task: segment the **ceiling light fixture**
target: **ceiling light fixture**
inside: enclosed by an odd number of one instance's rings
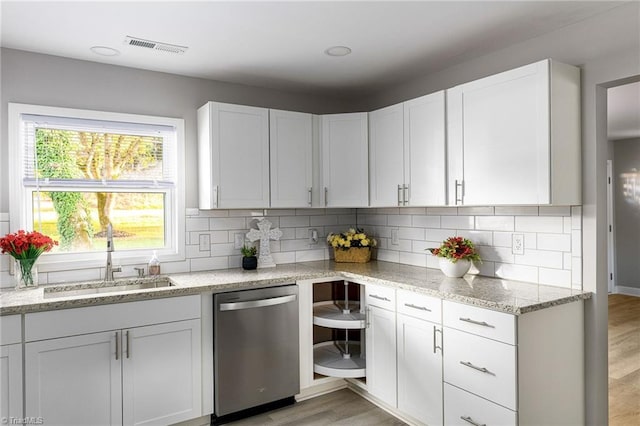
[[[94,53],[98,55],[110,57],[114,56],[118,56],[120,53],[120,51],[116,49],[104,46],[94,46],[89,49]]]
[[[334,46],[327,49],[326,49],[324,53],[329,56],[338,57],[349,55],[352,51],[349,47],[343,46]]]

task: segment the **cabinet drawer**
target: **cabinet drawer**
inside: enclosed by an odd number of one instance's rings
[[[367,284],[365,287],[366,299],[366,306],[376,306],[393,311],[395,311],[395,302],[396,296],[394,288]]]
[[[453,386],[445,383],[444,386],[444,424],[448,426],[471,426],[475,425],[498,426],[517,426],[517,413]]]
[[[443,331],[444,375],[444,381],[483,397],[513,410],[517,410],[516,347],[445,327]]]
[[[12,315],[4,316],[0,317],[0,344],[3,345],[10,344],[21,343],[22,339],[22,332],[21,315]]]
[[[25,315],[25,341],[32,341],[84,334],[170,322],[199,318],[201,317],[201,295],[190,295],[178,297],[104,305],[34,313]]]
[[[443,303],[443,326],[453,328],[506,343],[515,345],[517,343],[516,334],[516,317],[513,315],[458,303],[445,300]]]
[[[410,316],[440,324],[441,322],[441,299],[413,292],[402,290],[397,290],[397,312]]]

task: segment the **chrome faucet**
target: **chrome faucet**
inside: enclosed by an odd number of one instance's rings
[[[113,230],[110,222],[107,227],[107,256],[105,276],[105,282],[113,282],[114,278],[113,273],[116,272],[121,272],[121,267],[113,267],[112,262],[112,258],[111,254],[114,250],[113,237]]]

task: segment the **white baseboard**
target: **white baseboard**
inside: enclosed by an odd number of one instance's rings
[[[411,426],[422,426],[424,424],[400,412],[394,407],[392,407],[369,393],[366,389],[366,385],[357,380],[350,379],[346,379],[349,389],[356,393],[365,399],[396,418],[406,423]]]
[[[640,288],[636,287],[620,286],[614,286],[614,290],[613,293],[616,294],[621,294],[640,297]]]
[[[347,387],[347,384],[344,379],[331,378],[331,380],[320,384],[315,385],[302,389],[300,393],[295,396],[296,401],[302,401],[313,398],[342,389]]]

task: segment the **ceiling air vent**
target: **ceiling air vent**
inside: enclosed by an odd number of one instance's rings
[[[188,47],[153,41],[127,36],[125,40],[125,44],[133,46],[166,52],[178,54],[184,54],[188,48]]]

